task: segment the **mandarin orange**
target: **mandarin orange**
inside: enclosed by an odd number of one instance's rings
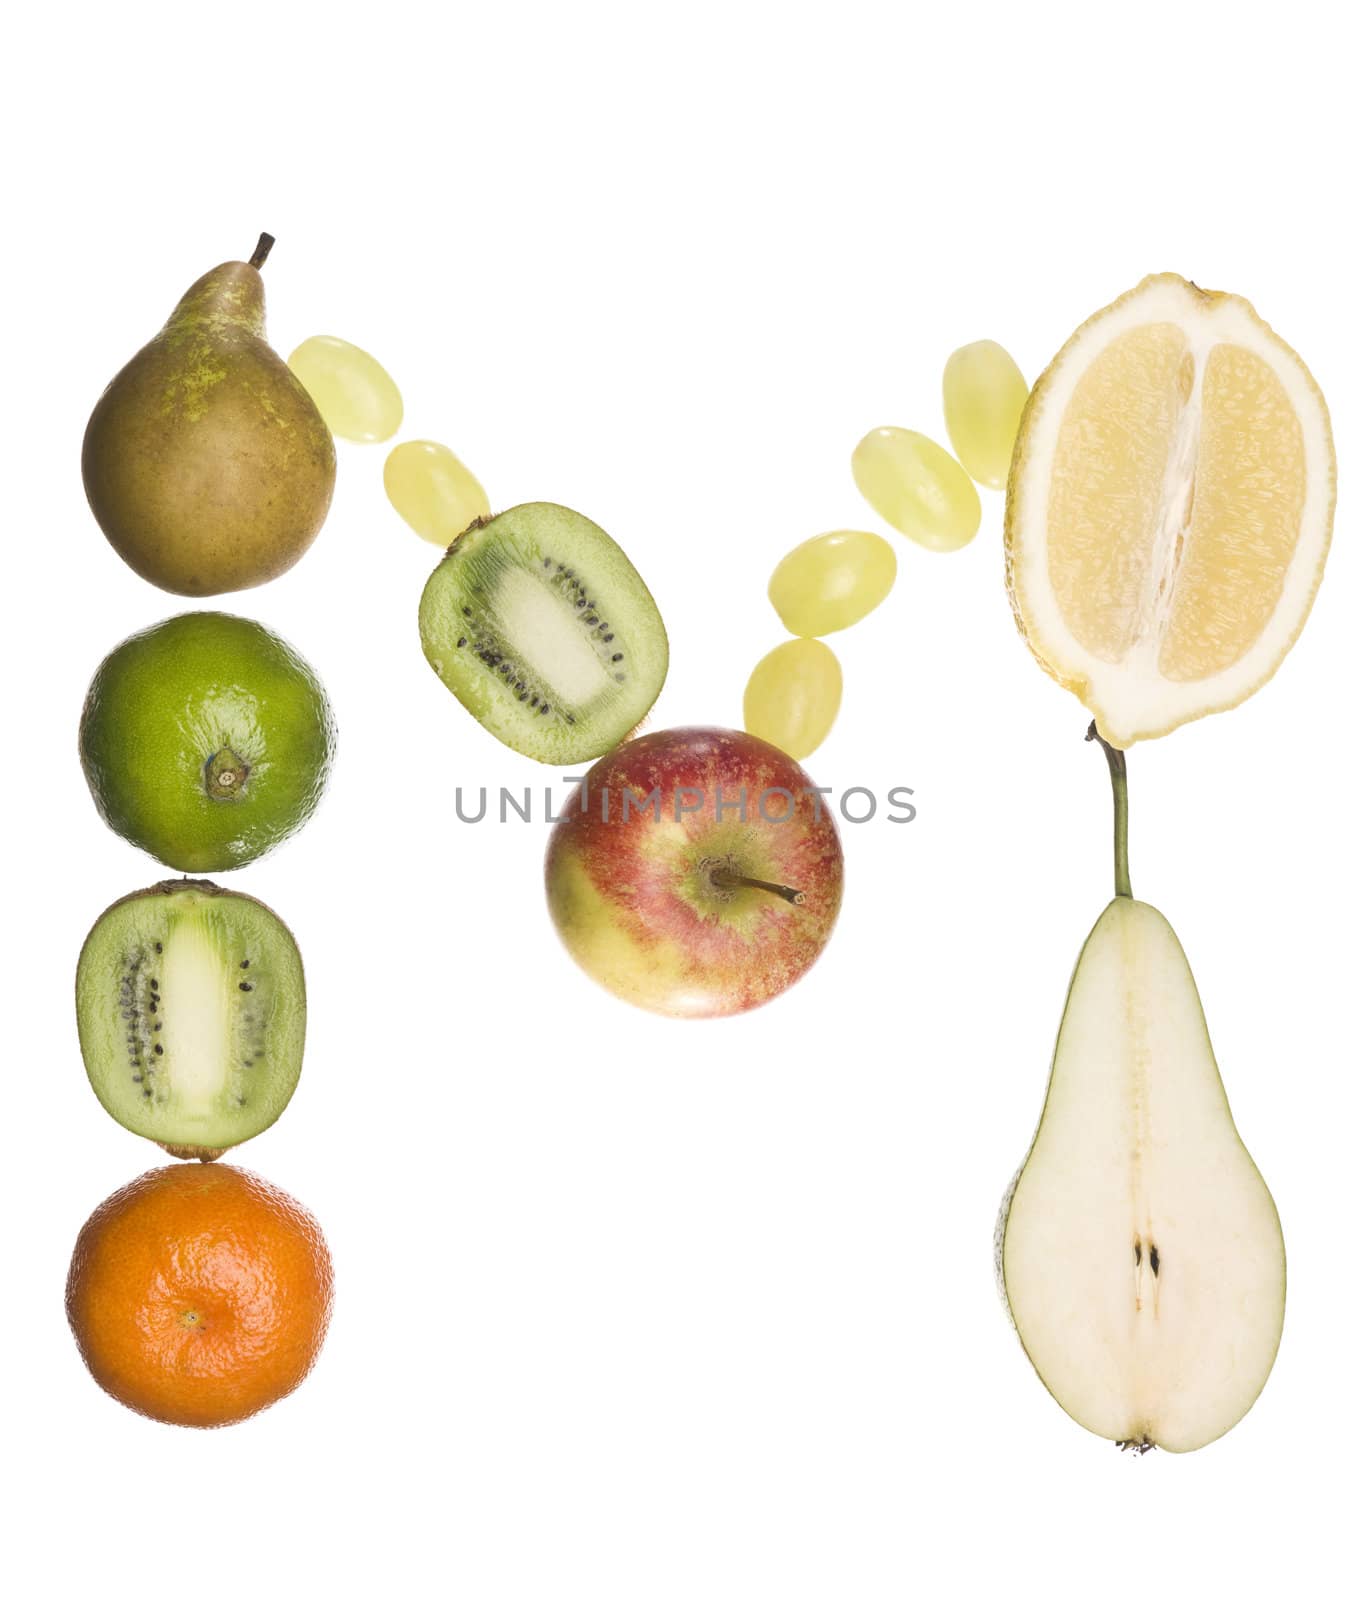
[[[94,1378],[114,1399],[151,1418],[184,1426],[213,1427],[241,1421],[293,1391],[312,1367],[326,1333],[332,1300],[332,1265],[325,1241],[314,1218],[288,1194],[243,1169],[217,1164],[155,1168],[110,1196],[89,1218],[76,1241],[67,1284],[67,1314],[79,1348]]]

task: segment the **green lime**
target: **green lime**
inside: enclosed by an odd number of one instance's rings
[[[326,694],[310,666],[282,639],[256,622],[223,613],[193,612],[171,618],[126,639],[100,664],[87,694],[80,726],[81,763],[97,806],[109,827],[168,866],[189,874],[241,867],[267,852],[307,821],[326,786],[336,733]]]

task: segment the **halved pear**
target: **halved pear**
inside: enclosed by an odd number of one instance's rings
[[[1001,1286],[1026,1353],[1053,1397],[1082,1426],[1122,1444],[1181,1452],[1199,1448],[1229,1430],[1256,1401],[1276,1357],[1284,1315],[1285,1255],[1275,1203],[1235,1128],[1192,974],[1173,929],[1155,908],[1121,894],[1102,913],[1080,955],[1062,1018],[1044,1110],[1030,1151],[1005,1200],[997,1239]]]

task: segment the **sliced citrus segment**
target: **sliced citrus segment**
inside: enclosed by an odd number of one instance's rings
[[[1303,626],[1325,563],[1334,506],[1335,470],[1329,418],[1320,392],[1300,358],[1239,297],[1201,290],[1175,275],[1153,276],[1081,326],[1033,388],[1020,428],[1005,511],[1009,590],[1020,629],[1043,667],[1087,704],[1108,742],[1122,747],[1239,703],[1271,677]]]

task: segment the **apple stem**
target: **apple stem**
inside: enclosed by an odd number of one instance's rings
[[[255,250],[249,259],[248,264],[258,270],[263,266],[275,242],[275,237],[266,232],[261,232]]]
[[[1114,810],[1114,826],[1113,830],[1114,850],[1115,893],[1117,897],[1132,898],[1128,856],[1128,832],[1129,810],[1126,762],[1124,752],[1111,746],[1098,732],[1096,723],[1092,721],[1086,735],[1086,741],[1097,741],[1103,749],[1110,771]]]
[[[718,888],[729,889],[742,887],[763,890],[777,895],[792,904],[799,905],[805,902],[804,892],[790,887],[737,874],[724,867],[717,867],[711,871],[711,883]]]

